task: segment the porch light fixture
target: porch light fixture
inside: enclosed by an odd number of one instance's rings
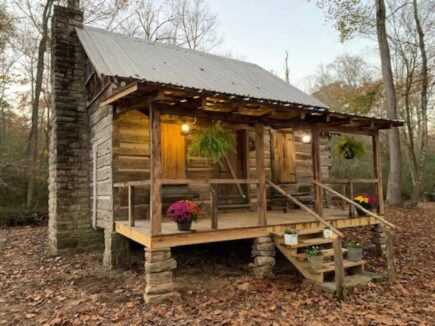
[[[312,138],[310,133],[307,131],[305,131],[302,135],[302,143],[307,144],[311,143],[311,138]]]
[[[185,136],[189,134],[190,128],[189,124],[185,123],[181,124],[181,134]]]

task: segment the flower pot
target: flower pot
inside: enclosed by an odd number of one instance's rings
[[[177,226],[179,231],[189,231],[191,228],[192,223],[192,219],[185,219],[187,220],[177,221]]]
[[[362,248],[348,248],[347,257],[350,261],[352,261],[356,262],[361,260],[362,258]]]
[[[362,210],[357,207],[356,206],[357,215],[361,217],[364,216],[366,216],[369,215]],[[364,203],[359,203],[362,207],[368,210],[371,210],[372,207],[368,204]]]
[[[321,255],[317,256],[309,256],[309,258],[308,259],[310,268],[314,270],[318,270],[321,269],[323,262],[323,256]]]
[[[284,234],[284,244],[287,245],[294,245],[298,244],[298,235],[296,234]]]
[[[345,155],[343,155],[345,159],[350,160],[355,158],[355,154],[353,150],[347,149],[346,149],[343,154]]]
[[[325,228],[324,230],[323,228],[323,237],[326,239],[331,239],[333,234],[332,230],[330,229]]]

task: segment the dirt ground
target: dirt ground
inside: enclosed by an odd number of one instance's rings
[[[249,273],[249,241],[224,243],[176,248],[174,255],[179,264],[175,281],[183,299],[158,306],[150,307],[144,304],[142,294],[144,286],[142,248],[137,247],[133,269],[126,271],[108,271],[103,268],[101,253],[84,253],[65,256],[51,257],[46,253],[47,227],[0,229],[0,325],[343,325],[435,325],[434,239],[435,227],[435,205],[424,204],[417,210],[391,209],[386,213],[389,219],[402,228],[395,236],[396,264],[399,278],[395,283],[370,283],[368,287],[350,290],[346,303],[339,303],[331,294],[320,294],[302,280],[284,259],[278,255],[275,278],[264,280],[254,278]],[[347,237],[361,240],[367,249],[365,255],[369,262],[367,270],[385,272],[385,263],[382,258],[375,258],[370,255],[370,228],[360,228],[357,234],[355,230],[347,231]]]

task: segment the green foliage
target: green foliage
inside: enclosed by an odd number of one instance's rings
[[[284,234],[297,234],[297,231],[292,229],[286,229],[284,232]]]
[[[366,151],[363,143],[357,140],[353,137],[347,136],[342,136],[340,140],[337,142],[336,146],[336,150],[339,155],[342,155],[345,159],[362,158],[366,155]]]
[[[319,247],[317,246],[313,246],[309,247],[306,251],[307,255],[310,256],[321,256],[322,254],[322,253]]]
[[[317,6],[325,11],[326,19],[334,23],[335,27],[340,32],[340,40],[343,42],[352,38],[355,34],[362,33],[366,33],[374,28],[375,25],[373,12],[370,5],[366,2],[361,0],[316,0]]]
[[[349,241],[347,245],[347,248],[354,248],[358,249],[362,248],[362,245],[358,242],[353,241]]]
[[[222,127],[220,123],[217,123],[212,126],[200,129],[194,133],[192,141],[189,146],[188,151],[189,155],[194,156],[198,156],[210,158],[213,163],[217,163],[230,151],[234,150],[236,142],[234,134]]]

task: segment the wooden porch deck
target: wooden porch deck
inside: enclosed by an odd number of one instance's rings
[[[324,227],[313,216],[303,210],[295,209],[285,213],[278,211],[267,211],[267,226],[258,226],[257,211],[241,211],[219,212],[219,220],[218,229],[211,229],[211,220],[207,218],[192,224],[192,230],[187,232],[178,231],[175,223],[167,219],[162,220],[162,234],[150,236],[150,220],[135,220],[135,227],[130,227],[127,220],[115,221],[115,230],[122,235],[147,247],[155,248],[170,247],[195,244],[252,238],[269,235],[272,232],[282,232],[287,228],[291,228],[299,230]],[[324,219],[336,228],[353,227],[378,223],[374,217],[348,217],[348,212],[340,209],[324,209]]]

